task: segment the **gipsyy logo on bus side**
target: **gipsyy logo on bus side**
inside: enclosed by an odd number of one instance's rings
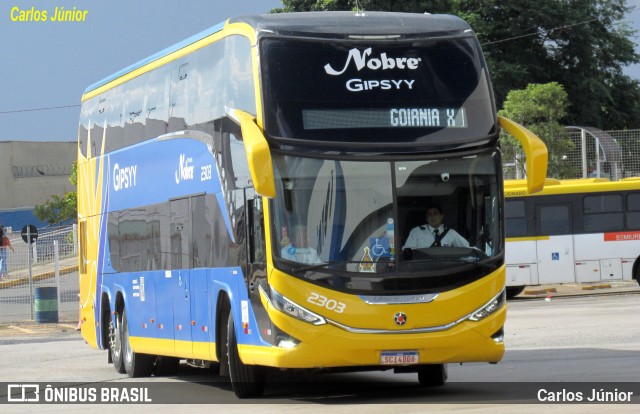
[[[118,191],[135,187],[137,184],[137,165],[134,165],[122,167],[117,163],[115,163],[113,171],[113,180],[114,190]]]
[[[409,57],[397,57],[388,55],[385,51],[377,56],[372,56],[372,48],[368,48],[362,51],[356,48],[352,48],[349,52],[342,69],[338,70],[334,69],[331,64],[325,64],[324,69],[327,74],[333,76],[338,76],[343,74],[352,66],[359,72],[365,69],[376,72],[380,71],[403,70],[413,71],[418,69],[421,62],[421,58]],[[352,92],[358,92],[370,90],[392,90],[413,89],[415,79],[366,79],[354,78],[346,81],[346,88]]]

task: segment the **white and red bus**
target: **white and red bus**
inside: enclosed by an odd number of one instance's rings
[[[535,194],[527,194],[524,180],[505,180],[506,255],[508,295],[515,296],[529,285],[596,282],[603,281],[640,279],[640,178],[630,178],[619,181],[603,179],[546,180],[544,190]]]

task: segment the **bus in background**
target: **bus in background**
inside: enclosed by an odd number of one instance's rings
[[[503,329],[506,318],[502,172],[498,138],[501,126],[521,141],[527,153],[528,191],[539,191],[546,175],[546,146],[529,131],[497,115],[487,68],[476,36],[467,24],[457,17],[416,14],[325,12],[319,13],[259,15],[231,19],[90,86],[83,95],[78,148],[81,319],[83,338],[93,347],[106,350],[116,370],[134,377],[175,372],[181,360],[229,375],[235,394],[241,398],[262,395],[270,369],[387,370],[416,373],[422,385],[441,385],[447,380],[446,363],[499,362],[504,354]],[[437,202],[446,213],[445,222],[468,240],[468,247],[417,246],[411,251],[400,251],[413,227],[426,230],[425,208]]]
[[[630,178],[616,181],[600,178],[563,180],[547,179],[543,191],[527,196],[524,182],[520,180],[505,180],[505,208],[507,283],[507,296],[515,296],[531,285],[633,280],[640,281],[640,178]]]

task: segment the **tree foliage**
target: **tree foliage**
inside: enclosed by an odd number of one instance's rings
[[[58,224],[70,219],[73,219],[77,217],[77,192],[67,192],[63,196],[53,195],[42,205],[36,205],[34,209],[34,214],[39,220],[48,222],[50,224]],[[75,186],[77,185],[77,164],[73,162],[72,171],[69,177],[69,181]]]
[[[509,93],[499,114],[525,126],[544,141],[549,151],[548,170],[548,176],[555,178],[573,178],[577,173],[574,166],[568,164],[566,155],[570,153],[575,147],[574,143],[565,133],[561,121],[567,115],[568,97],[562,86],[556,82],[546,84],[531,84],[522,90],[514,90]],[[503,161],[508,164],[512,161],[518,169],[522,170],[524,162],[522,148],[516,139],[505,134],[501,139]]]
[[[624,74],[622,69],[627,65],[640,62],[640,55],[635,51],[633,37],[636,33],[623,21],[628,10],[627,0],[546,0],[526,1],[482,0],[437,0],[431,1],[409,0],[359,0],[360,6],[368,11],[391,11],[448,13],[460,16],[474,28],[482,45],[492,77],[497,103],[500,108],[510,90],[524,89],[529,83],[559,82],[567,92],[571,105],[566,117],[567,124],[590,126],[606,129],[640,128],[640,117],[635,116],[640,110],[640,83]],[[283,0],[283,7],[278,12],[333,10],[356,10],[356,0]]]

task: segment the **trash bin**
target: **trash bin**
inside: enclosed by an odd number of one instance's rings
[[[58,323],[58,312],[57,289],[56,287],[38,287],[34,289],[35,309],[35,323]]]

